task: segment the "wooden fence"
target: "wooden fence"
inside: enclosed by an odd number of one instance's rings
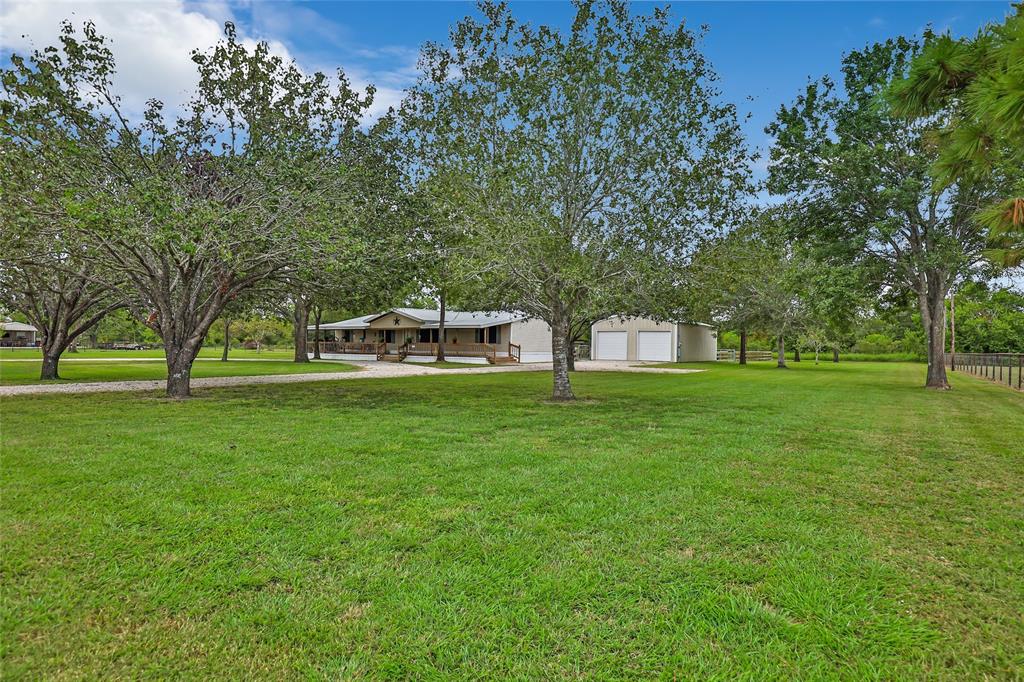
[[[748,350],[746,354],[748,362],[768,361],[772,361],[776,359],[775,353],[771,351]],[[717,361],[739,362],[739,351],[734,349],[719,349],[717,352]]]
[[[951,354],[947,353],[945,357],[946,365],[953,371],[960,371],[998,383],[1006,385],[1016,390],[1024,390],[1024,354],[1018,353],[961,353]]]

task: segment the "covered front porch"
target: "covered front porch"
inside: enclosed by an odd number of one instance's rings
[[[439,320],[435,311],[400,308],[386,313],[355,318],[322,326],[319,331],[311,328],[310,344],[318,343],[320,356],[332,359],[406,361],[432,362],[437,358],[440,344]],[[520,362],[520,346],[510,343],[511,323],[498,319],[488,325],[485,313],[453,313],[451,317],[463,317],[459,322],[452,320],[444,328],[444,357],[470,362]]]
[[[379,361],[403,361],[407,359],[423,361],[431,361],[437,358],[440,344],[433,342],[403,341],[402,343],[377,339],[372,341],[319,341],[320,357],[339,356],[361,356],[337,359],[375,359]],[[486,343],[464,343],[453,341],[445,343],[445,357],[479,359],[492,364],[504,360],[518,362],[520,358],[520,348],[515,344],[508,344],[507,350],[501,350],[498,345]]]

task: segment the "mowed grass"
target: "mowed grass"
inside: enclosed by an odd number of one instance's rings
[[[114,360],[100,359],[76,358],[59,363],[58,370],[61,378],[55,382],[40,382],[41,361],[26,362],[0,359],[0,386],[47,383],[100,382],[114,381],[167,379],[167,368],[163,358],[129,358]],[[352,371],[356,366],[337,362],[317,361],[306,363],[297,363],[284,359],[237,359],[224,362],[211,359],[199,359],[193,364],[192,378],[235,376],[256,376],[263,375]]]
[[[1024,672],[1024,395],[958,374],[951,393],[926,392],[920,364],[802,364],[798,367],[714,365],[699,375],[580,373],[573,376],[578,403],[551,404],[549,373],[467,374],[206,390],[178,403],[148,393],[6,399],[2,412],[2,660],[5,679],[174,677],[387,678],[951,679],[1016,678]]]
[[[67,352],[63,355],[63,359],[117,359],[134,358],[165,359],[164,349],[138,350],[87,349],[83,348],[76,352]],[[229,359],[293,359],[294,350],[289,349],[265,349],[260,351],[241,349],[231,349],[229,353]],[[0,348],[0,362],[10,359],[37,359],[41,358],[39,348]],[[200,349],[199,358],[220,358],[223,350],[219,347],[210,346]]]

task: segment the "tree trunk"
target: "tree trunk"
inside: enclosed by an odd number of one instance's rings
[[[747,330],[741,330],[740,335],[740,346],[739,365],[747,365]]]
[[[223,362],[227,362],[230,348],[230,329],[231,321],[229,318],[225,318],[224,323],[224,338],[221,361]]]
[[[320,350],[320,338],[321,334],[320,329],[322,318],[322,307],[317,306],[315,310],[315,323],[314,346],[313,355],[315,359],[321,359]]]
[[[60,357],[60,352],[52,352],[44,351],[40,379],[43,380],[55,380],[60,378],[58,372],[58,365]]]
[[[299,363],[306,363],[310,362],[307,346],[307,330],[309,315],[308,303],[302,296],[298,296],[295,300],[293,311],[294,362]]]
[[[561,311],[556,311],[552,324],[553,387],[552,399],[556,401],[571,401],[575,399],[570,383],[568,361],[566,347],[569,335],[569,324]]]
[[[439,295],[439,316],[438,339],[436,362],[445,362],[445,336],[446,330],[445,326],[446,304],[446,297],[443,288]]]
[[[833,350],[833,363],[839,363],[840,359],[840,355],[838,347],[834,347]]]
[[[181,348],[167,347],[166,349],[168,374],[166,384],[167,397],[182,399],[190,396],[190,380],[192,366],[201,344],[201,339],[187,342]]]
[[[69,342],[66,335],[61,331],[55,331],[54,333],[45,335],[41,344],[42,360],[43,358],[40,376],[40,380],[54,380],[59,379],[58,368],[59,361]]]
[[[927,278],[928,283],[927,292],[924,296],[919,295],[919,302],[922,314],[922,321],[925,331],[928,344],[928,361],[926,387],[938,390],[948,390],[950,387],[948,382],[945,364],[945,292],[940,283],[942,278],[936,274],[930,274]]]
[[[566,361],[567,371],[575,371],[575,341],[571,334],[567,339],[566,346]]]
[[[800,356],[800,352],[799,343],[796,343],[798,344],[794,346],[794,362],[799,362],[801,361]]]
[[[785,348],[784,335],[780,334],[778,337],[778,351],[777,368],[787,368],[785,357]]]
[[[950,353],[950,371],[955,372],[956,370],[956,338],[955,315],[955,292],[951,292],[950,299],[950,332],[951,336]]]

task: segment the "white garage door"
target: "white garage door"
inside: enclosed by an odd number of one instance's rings
[[[672,333],[668,331],[639,331],[637,345],[637,360],[672,361]]]
[[[597,334],[597,351],[595,359],[602,360],[627,360],[627,332],[623,331],[617,331],[613,332],[605,331],[599,331]]]

